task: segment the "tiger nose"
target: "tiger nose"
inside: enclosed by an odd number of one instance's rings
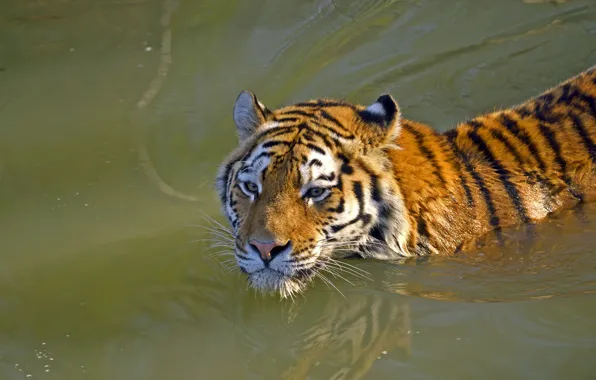
[[[250,240],[249,244],[260,253],[261,259],[266,263],[267,263],[280,253],[284,251],[290,244],[289,239],[286,243],[276,242],[278,241],[262,242],[254,239]]]

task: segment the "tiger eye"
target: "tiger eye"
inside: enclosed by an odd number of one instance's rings
[[[315,197],[315,198],[323,194],[324,190],[323,188],[319,187],[313,187],[315,188],[311,188],[308,192],[308,195],[311,197]]]
[[[252,193],[257,193],[258,191],[258,186],[256,183],[250,182],[245,182],[245,186],[248,191]]]

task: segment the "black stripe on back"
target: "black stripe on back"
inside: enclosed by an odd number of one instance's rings
[[[534,107],[534,116],[541,121],[546,123],[555,124],[561,123],[563,116],[561,113],[555,112],[553,110],[555,99],[553,93],[548,93],[541,96],[533,103]]]
[[[561,150],[559,142],[557,141],[555,133],[546,125],[542,123],[539,123],[539,129],[541,133],[547,141],[550,147],[555,155],[555,160],[561,169],[563,181],[568,185],[568,190],[571,194],[571,195],[583,203],[583,196],[574,189],[574,185],[571,180],[567,173],[567,163],[561,154]]]
[[[593,163],[596,163],[596,146],[590,136],[583,122],[579,116],[572,112],[571,112],[569,116],[571,119],[573,128],[580,137],[585,148],[590,156]]]
[[[543,174],[537,173],[533,170],[528,172],[524,167],[524,161],[520,153],[517,149],[501,131],[493,129],[489,129],[492,136],[503,144],[512,155],[517,163],[523,171],[524,175],[526,176],[529,184],[532,185],[534,184],[534,180],[544,187],[542,188],[552,189],[554,186],[549,179],[545,178]],[[549,201],[548,199],[545,199],[545,203]]]
[[[460,157],[463,163],[465,168],[474,180],[484,199],[490,218],[489,223],[494,229],[497,236],[498,240],[502,242],[502,237],[499,218],[496,214],[496,209],[491,194],[486,185],[482,177],[474,168],[465,154],[459,150],[454,140],[451,140],[452,146],[458,157]]]
[[[512,145],[505,135],[499,130],[489,129],[491,136],[503,144],[513,157],[515,161],[516,161],[518,165],[523,166],[524,164],[523,160],[519,152],[516,147]]]
[[[458,174],[460,180],[460,184],[464,190],[468,207],[474,207],[474,199],[470,188],[464,175],[463,176],[461,165],[452,148],[448,141],[455,139],[457,135],[457,130],[453,129],[444,133],[444,139],[440,142],[440,146],[442,149],[444,154],[448,159],[454,169]]]
[[[510,180],[511,174],[499,161],[494,155],[481,136],[479,136],[475,130],[469,130],[468,136],[476,146],[479,151],[483,154],[491,166],[495,171],[513,203],[519,217],[524,223],[528,223],[530,220],[527,215],[527,212],[524,205],[517,188]]]
[[[563,102],[571,105],[575,105],[575,100],[578,100],[582,102],[586,105],[588,109],[584,109],[584,106],[580,105],[577,106],[580,110],[589,114],[594,117],[596,117],[596,98],[593,96],[582,91],[582,89],[578,86],[567,83],[562,87],[563,93],[557,102]]]
[[[430,162],[434,169],[434,173],[441,183],[445,186],[446,182],[444,178],[440,167],[437,162],[435,154],[425,146],[424,142],[425,136],[420,132],[413,127],[404,123],[402,127],[412,134],[413,134],[416,140],[418,147],[420,151]]]
[[[538,153],[536,147],[526,132],[521,130],[515,121],[511,119],[506,115],[501,115],[501,121],[511,133],[514,137],[529,149],[531,154],[537,161],[542,173],[538,173],[534,170],[530,171],[525,170],[524,166],[525,162],[522,155],[516,147],[511,142],[507,136],[498,129],[493,129],[487,126],[485,126],[491,133],[494,138],[498,140],[507,148],[514,158],[514,159],[522,169],[530,184],[535,180],[543,186],[543,188],[552,189],[555,187],[549,179],[544,176],[546,165]],[[548,205],[549,198],[544,200]]]
[[[546,165],[539,153],[536,145],[527,132],[520,128],[517,122],[505,114],[501,114],[501,122],[510,133],[524,145],[526,146],[538,164],[539,167],[542,172],[546,172]]]

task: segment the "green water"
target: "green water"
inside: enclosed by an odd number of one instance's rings
[[[238,92],[251,89],[270,107],[313,97],[344,97],[354,102],[369,103],[384,91],[394,94],[407,118],[430,123],[441,131],[474,114],[517,103],[596,63],[596,3],[592,0],[551,1],[493,0],[316,1],[230,0],[4,0],[0,2],[0,364],[0,379],[280,379],[283,373],[294,379],[330,379],[334,373],[369,379],[593,379],[596,368],[596,206],[564,214],[538,227],[536,241],[527,243],[518,231],[507,231],[510,243],[497,261],[474,263],[435,259],[400,266],[375,262],[352,262],[370,273],[371,281],[334,279],[339,292],[319,282],[294,303],[254,295],[241,275],[231,273],[211,257],[205,242],[202,212],[223,222],[212,184],[217,165],[237,142],[230,112]]]

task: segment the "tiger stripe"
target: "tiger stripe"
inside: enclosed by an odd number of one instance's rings
[[[220,166],[216,182],[223,210],[233,228],[239,267],[248,274],[251,287],[262,290],[278,290],[284,297],[299,291],[325,266],[325,260],[350,248],[363,257],[389,258],[437,254],[448,255],[468,249],[478,239],[492,231],[503,244],[503,229],[520,224],[528,225],[528,234],[532,233],[532,224],[559,210],[596,199],[596,70],[592,68],[521,104],[474,117],[441,134],[429,126],[403,118],[396,102],[388,95],[382,95],[369,107],[331,99],[308,100],[274,110],[267,109],[250,93],[241,93],[234,108],[234,117],[242,143]],[[282,259],[265,263],[249,242],[253,241],[279,243]]]
[[[569,116],[572,121],[573,128],[580,137],[586,150],[590,156],[592,162],[596,164],[596,145],[590,136],[587,129],[582,120],[580,116],[572,112],[571,112]]]
[[[526,210],[520,195],[519,191],[516,186],[511,180],[511,174],[499,161],[495,156],[491,149],[475,129],[468,131],[467,137],[472,140],[481,154],[485,156],[488,161],[490,166],[494,169],[507,192],[520,218],[523,223],[528,223],[530,220],[527,215]]]
[[[463,163],[465,168],[474,180],[477,187],[481,195],[484,200],[490,218],[489,220],[490,226],[492,226],[495,230],[500,231],[500,219],[497,215],[496,208],[493,198],[490,192],[485,183],[484,179],[473,166],[468,157],[468,156],[457,147],[454,142],[453,148]]]
[[[423,133],[417,130],[409,124],[404,124],[404,129],[413,135],[414,135],[419,150],[432,165],[434,169],[433,173],[434,173],[441,184],[445,185],[446,181],[443,176],[441,168],[440,168],[433,151],[425,145],[425,141],[426,137]]]

